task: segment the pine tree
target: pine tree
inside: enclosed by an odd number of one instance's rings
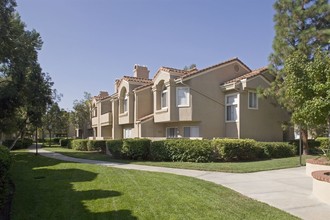
[[[313,60],[314,55],[318,48],[322,51],[330,51],[330,9],[328,0],[277,0],[274,4],[274,9],[277,11],[274,17],[275,27],[275,37],[273,41],[273,53],[269,56],[270,64],[270,72],[274,74],[275,80],[266,94],[275,97],[279,104],[285,107],[288,111],[292,113],[300,106],[290,102],[291,98],[287,92],[289,84],[286,84],[286,74],[284,70],[285,62],[294,52],[298,51],[302,54],[309,60]],[[299,125],[301,128],[301,132],[304,148],[304,153],[308,153],[307,134],[308,125],[304,123]],[[302,71],[301,76],[303,77],[305,73]]]

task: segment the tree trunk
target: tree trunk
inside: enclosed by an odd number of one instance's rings
[[[51,135],[51,130],[49,130],[49,147],[51,147],[51,140],[52,142]]]
[[[25,128],[24,128],[22,129],[21,130],[19,134],[18,134],[16,138],[12,144],[9,148],[10,151],[13,149],[18,140],[18,139],[22,137],[23,133],[25,133]]]
[[[300,133],[301,135],[302,142],[303,148],[303,153],[304,155],[308,155],[309,153],[308,138],[308,130],[306,129],[301,129]]]

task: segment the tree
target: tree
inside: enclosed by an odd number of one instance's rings
[[[0,0],[0,78],[0,132],[9,133],[13,132],[18,133],[17,137],[23,136],[28,126],[41,126],[41,118],[46,109],[46,106],[52,102],[52,88],[53,83],[48,74],[43,73],[38,61],[38,52],[41,48],[42,42],[40,35],[34,30],[31,31],[25,30],[25,25],[21,20],[19,16],[15,11],[16,3],[14,0]]]
[[[285,80],[283,84],[286,89],[287,87],[286,94],[288,102],[284,104],[286,108],[292,110],[292,120],[295,124],[304,125],[310,128],[316,128],[330,122],[330,59],[329,54],[320,50],[317,50],[312,60],[308,59],[307,56],[298,50],[291,55],[285,60],[284,69],[286,76]],[[293,109],[298,106],[300,108]]]
[[[184,66],[183,70],[190,70],[196,68],[196,64],[192,64],[188,66]]]
[[[74,101],[73,106],[74,111],[73,112],[73,117],[74,123],[77,128],[82,131],[81,137],[83,138],[87,138],[89,136],[89,132],[88,131],[91,126],[91,94],[86,92],[84,92],[84,98],[79,101],[77,100]]]
[[[308,61],[312,60],[318,47],[322,51],[329,51],[330,47],[329,38],[330,34],[329,30],[330,26],[330,8],[327,0],[277,0],[274,5],[276,12],[274,17],[275,25],[275,37],[273,41],[273,53],[269,56],[270,64],[270,73],[274,74],[275,79],[270,89],[266,90],[265,94],[275,97],[278,103],[286,108],[292,114],[301,107],[301,102],[290,103],[291,98],[287,93],[288,89],[290,89],[291,83],[286,84],[287,74],[284,68],[286,60],[297,50],[301,54],[303,54]],[[301,132],[304,148],[304,153],[308,152],[307,134],[308,126],[310,126],[303,121],[299,120],[299,122],[303,124],[298,124],[301,128]],[[305,72],[301,72],[298,77],[303,78],[306,74]],[[303,83],[303,80],[298,80],[297,83],[299,82]],[[301,71],[305,70],[303,67]]]

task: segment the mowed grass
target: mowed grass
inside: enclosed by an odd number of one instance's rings
[[[134,219],[216,219],[297,219],[282,211],[260,202],[255,201],[224,187],[208,182],[192,178],[168,174],[118,169],[94,165],[64,162],[32,154],[25,151],[16,151],[12,153],[14,160],[11,172],[16,188],[13,204],[12,220],[59,219],[123,219],[127,220]]]
[[[202,163],[180,162],[163,162],[143,161],[121,160],[112,159],[110,156],[95,152],[77,151],[72,149],[62,148],[58,146],[50,147],[51,148],[46,147],[43,149],[47,150],[60,153],[71,157],[105,161],[111,162],[128,163],[155,166],[175,168],[188,169],[223,172],[240,173],[256,172],[261,171],[280,169],[298,167],[300,162],[299,157],[294,157],[275,159],[258,161],[248,162],[220,162]],[[315,157],[317,156],[305,156],[305,154],[302,158],[302,163],[305,164],[306,159]]]

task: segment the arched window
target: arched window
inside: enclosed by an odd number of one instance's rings
[[[121,90],[119,99],[120,103],[119,102],[120,108],[120,113],[124,113],[128,111],[128,96],[127,91],[125,87],[124,86]]]
[[[161,108],[165,108],[168,107],[167,98],[167,87],[163,84],[161,92],[161,101],[160,99],[161,103]]]

